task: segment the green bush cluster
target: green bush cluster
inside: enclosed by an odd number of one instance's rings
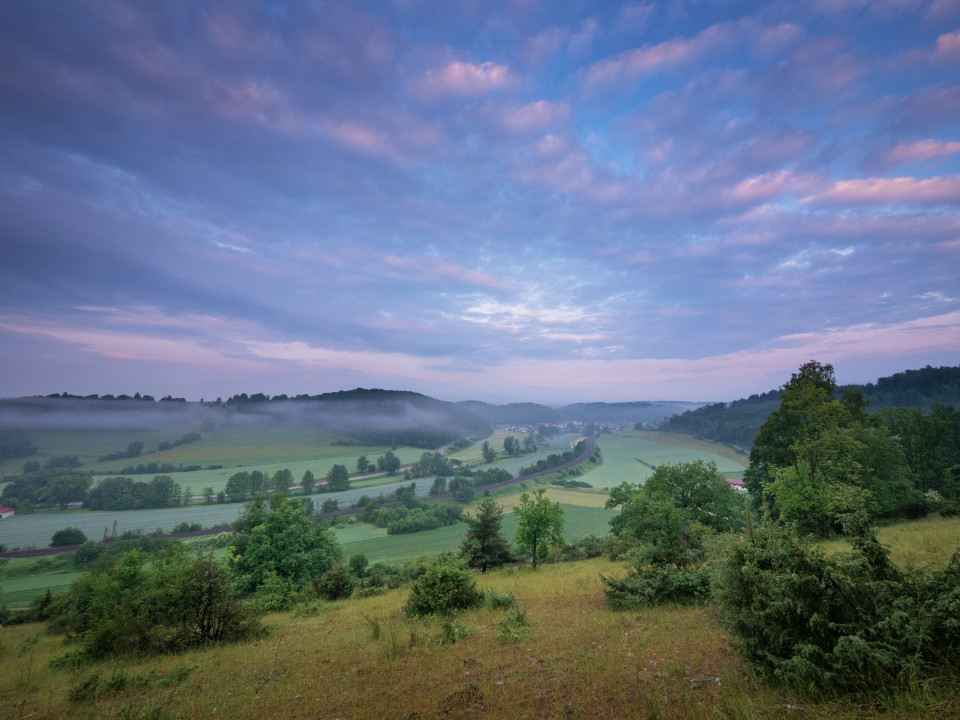
[[[425,571],[413,584],[410,596],[404,605],[404,611],[409,616],[446,615],[481,605],[484,597],[465,562],[449,553],[442,553],[426,567]]]
[[[98,658],[116,654],[144,654],[171,651],[250,636],[261,630],[258,621],[240,602],[231,585],[229,573],[210,555],[199,554],[193,558],[188,557],[180,546],[173,546],[159,554],[150,563],[141,552],[132,551],[104,571],[87,573],[74,583],[68,592],[56,600],[51,611],[54,627],[67,633],[78,643],[75,658]]]
[[[952,678],[955,683],[960,662],[960,553],[955,554],[948,565],[941,570],[901,571],[892,564],[872,533],[859,530],[852,552],[829,556],[770,523],[731,544],[719,565],[714,585],[720,608],[740,642],[740,651],[764,676],[781,682],[798,691],[813,696],[866,692],[893,692],[932,678]]]

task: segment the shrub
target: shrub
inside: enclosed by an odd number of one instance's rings
[[[437,645],[451,645],[467,637],[472,634],[472,630],[468,627],[452,619],[448,618],[442,622],[440,634],[436,639]]]
[[[740,651],[762,675],[811,696],[895,690],[936,676],[955,675],[960,663],[960,622],[956,619],[960,601],[960,552],[942,570],[902,572],[894,567],[872,533],[861,531],[854,540],[853,552],[829,556],[782,530],[766,524],[745,539],[731,545],[717,571],[715,590],[722,612],[740,641]]]
[[[471,573],[465,562],[448,553],[441,553],[432,563],[427,566],[425,572],[414,582],[410,596],[404,605],[404,611],[409,616],[438,615],[448,615],[460,610],[476,607],[482,603],[483,595],[477,588]]]
[[[132,551],[100,573],[86,573],[71,586],[70,590],[55,601],[50,611],[53,627],[68,632],[80,646],[71,656],[80,662],[84,658],[98,658],[116,654],[147,654],[177,650],[245,637],[260,630],[259,624],[235,597],[228,572],[210,555],[199,554],[192,560],[177,546],[171,546],[148,563],[141,553]]]
[[[338,563],[320,577],[314,581],[314,586],[319,595],[330,601],[348,598],[352,594],[354,587],[354,579],[346,565]]]
[[[87,537],[81,529],[74,527],[68,527],[56,531],[53,535],[50,545],[52,547],[56,547],[76,545],[81,545],[87,541]]]
[[[509,614],[499,621],[498,626],[497,639],[501,642],[505,642],[516,643],[528,636],[529,632],[529,622],[526,615],[526,610],[520,607],[515,607]]]
[[[632,568],[624,578],[610,578],[601,576],[601,580],[609,587],[604,591],[610,607],[617,610],[634,610],[663,603],[685,603],[709,600],[710,596],[710,572],[705,568],[683,569],[670,565],[640,565]]]
[[[516,598],[513,592],[508,591],[503,593],[498,593],[494,590],[488,589],[486,593],[486,603],[489,608],[494,609],[508,609],[516,606]]]

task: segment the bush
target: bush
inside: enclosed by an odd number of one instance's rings
[[[477,588],[471,572],[464,561],[456,558],[449,553],[441,553],[432,563],[427,566],[425,572],[414,582],[410,596],[404,605],[404,611],[409,616],[440,615],[448,615],[460,610],[476,607],[483,602],[483,595]]]
[[[763,676],[779,681],[799,692],[815,697],[898,689],[940,676],[955,676],[960,664],[960,553],[956,553],[944,570],[901,572],[891,562],[871,532],[859,532],[852,552],[828,556],[783,530],[767,524],[730,547],[718,569],[714,590],[723,613],[740,642],[740,651]]]
[[[508,643],[515,643],[525,638],[529,633],[529,622],[526,616],[526,610],[520,607],[516,607],[510,611],[507,616],[500,620],[498,624],[497,639],[501,642]]]
[[[100,573],[87,572],[72,585],[69,591],[55,600],[50,610],[53,627],[67,632],[80,646],[71,656],[77,660],[121,654],[141,655],[180,650],[248,636],[261,630],[258,622],[237,599],[231,586],[229,573],[210,555],[199,554],[193,559],[188,558],[179,546],[171,546],[148,563],[141,553],[132,551]]]
[[[489,608],[494,609],[508,609],[516,606],[516,598],[513,592],[508,591],[503,593],[499,593],[489,588],[486,593],[486,603]]]
[[[58,530],[54,533],[49,547],[58,547],[76,545],[80,545],[86,542],[87,538],[81,529],[74,527],[69,527]]]
[[[320,577],[314,581],[314,586],[319,595],[330,601],[348,598],[352,594],[354,587],[354,579],[346,565],[338,563]]]
[[[634,610],[663,603],[688,603],[708,600],[710,596],[710,573],[706,568],[680,569],[672,565],[640,565],[631,569],[625,578],[610,578],[601,576],[601,580],[609,587],[604,591],[609,606],[616,610]]]

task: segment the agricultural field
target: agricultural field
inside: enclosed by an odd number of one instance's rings
[[[385,531],[367,526],[350,526],[336,531],[345,557],[360,553],[366,554],[370,562],[383,562],[394,564],[412,560],[422,555],[429,555],[444,551],[456,552],[467,530],[465,522],[428,531],[397,535],[387,535]],[[609,531],[609,521],[618,511],[561,503],[565,512],[564,539],[569,542],[578,540],[587,535],[602,535]],[[518,525],[511,508],[517,503],[504,498],[496,498],[504,508],[502,527],[503,534],[512,542]]]
[[[625,481],[633,483],[643,482],[651,475],[657,465],[698,460],[715,461],[720,472],[730,477],[740,477],[747,464],[747,458],[736,454],[724,446],[697,440],[688,436],[653,433],[629,430],[598,436],[597,441],[603,456],[603,463],[577,479],[588,483],[597,488],[612,488]]]
[[[35,597],[49,591],[55,595],[67,589],[71,583],[83,574],[79,571],[60,572],[5,579],[0,580],[0,589],[2,593],[0,601],[11,609],[16,610],[28,608]]]
[[[233,523],[243,511],[243,503],[231,503],[204,505],[196,499],[193,505],[161,509],[119,511],[91,511],[78,508],[64,511],[46,511],[25,515],[17,515],[0,522],[0,543],[11,549],[16,548],[26,549],[47,547],[54,532],[65,527],[78,527],[92,540],[101,540],[105,529],[112,534],[115,521],[118,534],[128,531],[151,533],[158,529],[168,532],[180,522],[197,523],[206,528]],[[353,483],[351,489],[335,493],[316,493],[310,496],[318,507],[326,499],[337,499],[341,507],[349,506],[363,495],[389,494],[398,487],[410,484],[395,477],[383,476]],[[415,480],[418,494],[426,494],[432,483],[432,478]]]
[[[228,478],[240,469],[272,474],[283,468],[289,468],[297,481],[309,468],[319,480],[336,464],[343,464],[352,472],[356,472],[356,461],[362,453],[372,461],[392,448],[385,446],[346,446],[333,444],[346,438],[302,429],[279,430],[230,428],[201,433],[201,439],[160,452],[155,451],[159,442],[178,440],[187,431],[53,431],[28,433],[40,451],[31,457],[5,461],[4,474],[18,474],[25,462],[36,460],[42,464],[52,456],[77,455],[83,469],[93,472],[95,483],[105,477],[119,474],[124,467],[152,462],[203,466],[222,465],[222,469],[174,473],[170,474],[184,489],[191,488],[197,496],[206,487],[211,487],[215,493],[224,489]],[[100,462],[99,458],[112,452],[125,450],[129,444],[138,441],[145,443],[140,457]],[[394,451],[404,465],[418,460],[424,451],[420,448],[400,447]],[[153,475],[138,476],[134,479],[149,480]]]
[[[503,456],[503,442],[506,437],[511,435],[522,441],[525,435],[521,433],[502,430],[493,430],[492,435],[475,443],[461,451],[447,454],[447,457],[460,460],[465,463],[502,468],[516,475],[520,469],[552,454],[559,453],[569,450],[572,446],[583,435],[573,434],[556,435],[547,442],[537,441],[538,448],[537,452],[514,457]],[[499,458],[488,466],[483,464],[481,449],[484,441],[489,442],[491,447],[501,454]]]

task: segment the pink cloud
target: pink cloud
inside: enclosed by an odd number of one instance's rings
[[[735,38],[734,26],[728,23],[712,25],[694,38],[677,38],[654,45],[650,45],[621,53],[617,56],[599,61],[588,68],[585,77],[585,85],[589,88],[605,87],[651,75],[661,71],[685,64],[717,51],[732,49]]]
[[[723,193],[726,199],[736,202],[764,202],[782,194],[808,189],[814,180],[809,177],[798,176],[787,170],[780,170],[748,178]]]
[[[227,356],[218,350],[188,338],[169,339],[152,335],[142,331],[136,332],[84,328],[73,325],[67,326],[25,318],[0,318],[0,329],[21,334],[46,336],[78,347],[93,354],[118,359],[130,359],[159,361],[183,365],[213,368],[251,368],[258,367],[250,362]]]
[[[960,58],[960,29],[950,33],[939,35],[934,53],[935,58],[942,60],[952,60]]]
[[[935,158],[944,159],[948,156],[960,152],[960,142],[925,139],[900,143],[883,153],[879,159],[884,167],[896,167]]]
[[[381,258],[388,267],[403,271],[401,276],[418,282],[435,283],[441,278],[458,282],[468,285],[500,289],[509,289],[513,286],[505,281],[478,270],[470,268],[434,257],[417,257],[388,255]]]
[[[422,98],[433,99],[448,96],[465,98],[482,96],[498,90],[509,89],[518,85],[518,79],[507,65],[502,65],[490,62],[480,64],[458,61],[454,61],[440,67],[428,70],[411,84],[415,94]]]
[[[499,117],[501,125],[507,129],[520,132],[535,129],[539,129],[552,124],[567,121],[571,116],[570,108],[567,104],[542,100],[514,108],[503,108]]]
[[[960,200],[960,175],[919,180],[913,177],[877,178],[837,181],[829,188],[817,194],[804,198],[804,203],[811,203],[851,205],[926,204],[947,204],[956,205]]]

